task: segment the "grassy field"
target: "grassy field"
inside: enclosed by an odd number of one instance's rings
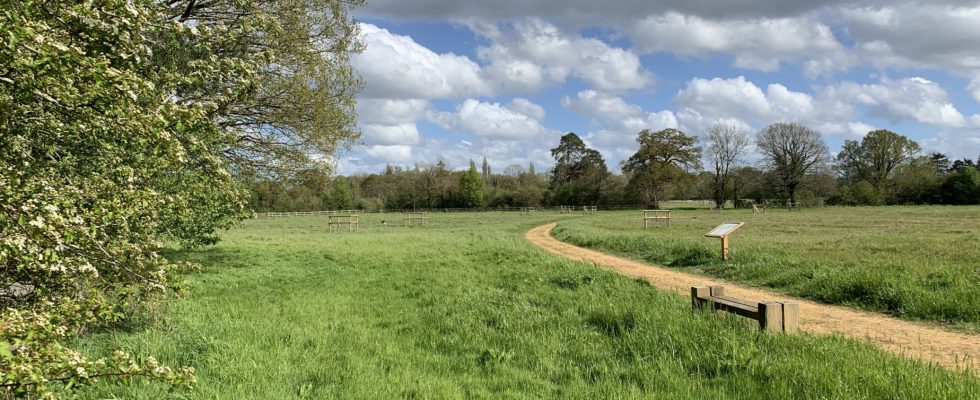
[[[727,210],[721,213],[702,210],[679,210],[674,212],[672,227],[643,229],[640,212],[611,212],[561,223],[552,233],[558,239],[582,246],[733,281],[771,288],[795,296],[878,311],[909,319],[936,321],[980,333],[980,207],[921,206],[916,207],[819,208],[790,212],[784,209],[758,214],[743,210]],[[747,223],[731,237],[732,257],[728,263],[720,260],[720,239],[702,237],[713,227],[728,219]]]
[[[400,220],[400,215],[366,215],[359,233],[326,233],[322,218],[300,217],[251,221],[225,235],[220,245],[206,250],[176,253],[179,257],[201,263],[204,269],[191,275],[192,297],[172,304],[155,325],[86,337],[80,346],[89,354],[104,354],[112,347],[123,347],[138,354],[155,355],[168,364],[195,366],[199,381],[195,390],[175,395],[205,399],[378,398],[434,399],[453,398],[794,398],[962,399],[980,397],[980,381],[973,375],[950,372],[883,353],[861,342],[834,337],[764,335],[742,318],[717,319],[706,313],[692,313],[687,297],[655,291],[647,285],[582,263],[564,260],[534,248],[521,237],[528,228],[558,219],[558,214],[541,212],[531,217],[510,213],[433,214],[425,227],[380,226],[380,218]],[[138,380],[122,386],[108,384],[90,389],[84,396],[155,399],[165,395],[165,388]],[[575,216],[563,223],[567,234],[602,224],[601,219]],[[748,256],[746,244],[757,224],[751,222],[734,242],[738,259]],[[698,219],[656,232],[677,234],[705,221]],[[623,212],[610,218],[636,223]],[[619,235],[611,225],[602,232]]]

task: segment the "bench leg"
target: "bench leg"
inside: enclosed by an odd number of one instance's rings
[[[760,329],[769,332],[779,332],[783,331],[783,325],[782,321],[783,311],[781,303],[772,302],[758,303]]]
[[[782,302],[782,315],[783,331],[787,333],[796,333],[799,329],[799,304],[795,302]]]
[[[705,286],[695,286],[691,288],[692,308],[695,310],[702,310],[706,301],[702,299],[709,297],[711,292],[709,287]]]

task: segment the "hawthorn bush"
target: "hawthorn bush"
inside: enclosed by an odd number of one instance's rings
[[[249,216],[247,193],[234,177],[243,137],[257,138],[254,127],[235,123],[235,107],[246,108],[248,101],[262,94],[262,83],[276,55],[272,49],[241,47],[240,43],[267,40],[287,31],[302,45],[304,38],[284,29],[259,1],[209,2],[209,10],[242,11],[231,24],[187,20],[196,2],[182,15],[172,15],[179,1],[125,0],[48,1],[0,0],[0,223],[0,397],[56,398],[71,395],[74,389],[99,378],[141,376],[161,379],[178,387],[194,384],[193,368],[163,366],[151,357],[118,352],[109,358],[91,360],[67,346],[71,339],[93,328],[108,328],[180,290],[182,284],[173,272],[185,267],[160,257],[156,252],[167,239],[193,246],[215,243],[215,232]],[[318,137],[326,151],[340,138]]]

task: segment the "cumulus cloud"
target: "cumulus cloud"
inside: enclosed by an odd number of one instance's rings
[[[537,119],[523,113],[514,111],[498,103],[487,103],[472,99],[467,99],[457,107],[456,111],[452,113],[444,112],[432,112],[428,114],[428,119],[444,129],[465,133],[485,138],[517,141],[526,140],[552,132],[543,127]],[[533,109],[533,103],[524,105]]]
[[[369,156],[393,162],[406,162],[412,160],[412,147],[405,145],[374,145],[366,148],[365,151]]]
[[[652,2],[648,0],[623,0],[612,2],[602,2],[591,0],[499,0],[495,1],[473,0],[429,0],[421,2],[409,2],[397,0],[375,0],[367,3],[360,12],[370,16],[398,19],[430,20],[461,19],[476,17],[493,20],[515,19],[530,15],[557,20],[574,25],[594,25],[598,23],[612,24],[630,20],[636,17],[673,11],[713,18],[758,17],[778,17],[798,14],[841,3],[833,0],[797,1],[771,0],[752,1],[670,0]],[[887,4],[885,0],[877,1]]]
[[[580,78],[595,88],[605,91],[620,91],[644,88],[652,82],[652,74],[644,68],[637,55],[628,50],[611,46],[600,40],[563,32],[553,24],[538,18],[528,18],[515,23],[499,25],[476,21],[470,21],[469,25],[474,32],[490,40],[492,44],[478,49],[478,57],[490,64],[486,67],[487,74],[506,90],[516,90],[535,91],[550,83],[562,83],[569,77]]]
[[[967,87],[967,89],[974,99],[980,104],[980,73],[976,73],[971,80]]]
[[[680,90],[674,100],[678,107],[677,117],[682,128],[696,134],[706,130],[715,123],[723,121],[759,127],[778,121],[800,121],[817,127],[824,133],[834,135],[846,135],[850,133],[849,123],[858,115],[848,95],[835,87],[828,87],[813,94],[791,90],[785,86],[777,83],[769,84],[764,91],[752,82],[740,77],[728,79],[716,78],[711,79],[695,78],[689,81],[685,88]]]
[[[352,63],[366,81],[366,86],[362,95],[369,98],[405,98],[428,99],[462,97],[486,94],[490,93],[490,86],[483,80],[481,67],[467,57],[450,53],[438,54],[415,42],[411,37],[395,34],[371,24],[360,24],[362,42],[366,45],[364,52],[354,56]]]
[[[894,120],[912,119],[922,123],[952,127],[964,127],[968,122],[967,118],[951,103],[945,90],[937,83],[921,77],[910,77],[898,80],[883,78],[879,83],[869,84],[860,84],[852,82],[846,82],[835,85],[838,95],[853,99],[857,102],[871,107],[874,113],[883,117]]]
[[[428,101],[416,99],[367,99],[358,99],[357,109],[358,113],[358,124],[362,131],[364,143],[368,145],[411,145],[418,144],[421,139],[421,135],[417,128],[416,121],[424,116],[425,111],[428,107]]]
[[[508,109],[525,115],[539,121],[545,118],[546,113],[545,109],[539,105],[534,103],[527,99],[523,98],[514,98],[507,106]]]
[[[565,95],[561,101],[561,106],[580,115],[592,116],[600,120],[603,125],[604,129],[617,131],[630,132],[634,135],[642,129],[660,130],[666,128],[677,128],[677,121],[672,111],[666,110],[655,112],[646,112],[639,105],[628,103],[620,97],[591,90],[579,91],[574,98]]]
[[[419,143],[421,137],[414,123],[403,123],[399,124],[391,125],[360,124],[364,137],[365,143],[380,145],[411,145]]]
[[[737,20],[711,20],[691,15],[685,15],[675,12],[670,12],[660,15],[650,16],[636,22],[631,33],[631,38],[638,49],[647,52],[668,52],[683,56],[699,56],[715,53],[734,54],[735,65],[741,68],[769,71],[778,70],[782,61],[825,60],[834,60],[834,63],[809,62],[806,70],[809,75],[815,76],[827,73],[846,64],[846,50],[827,25],[807,18],[792,18]]]
[[[901,2],[876,6],[846,6],[840,9],[839,13],[848,33],[856,43],[856,49],[864,62],[870,62],[879,67],[938,67],[966,73],[980,69],[980,55],[977,50],[980,46],[980,4],[954,4],[959,2]]]

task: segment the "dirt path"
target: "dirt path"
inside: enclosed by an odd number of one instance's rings
[[[980,336],[953,332],[873,313],[797,299],[793,299],[800,302],[800,330],[813,334],[827,335],[836,333],[846,336],[866,340],[883,349],[904,356],[936,363],[952,370],[971,370],[980,376]],[[689,297],[691,286],[714,285],[724,284],[727,295],[754,300],[783,300],[792,299],[788,296],[735,284],[671,270],[590,250],[556,240],[549,233],[557,224],[552,223],[529,230],[524,238],[546,251],[575,260],[590,262],[629,277],[645,279],[658,289],[674,291]]]

